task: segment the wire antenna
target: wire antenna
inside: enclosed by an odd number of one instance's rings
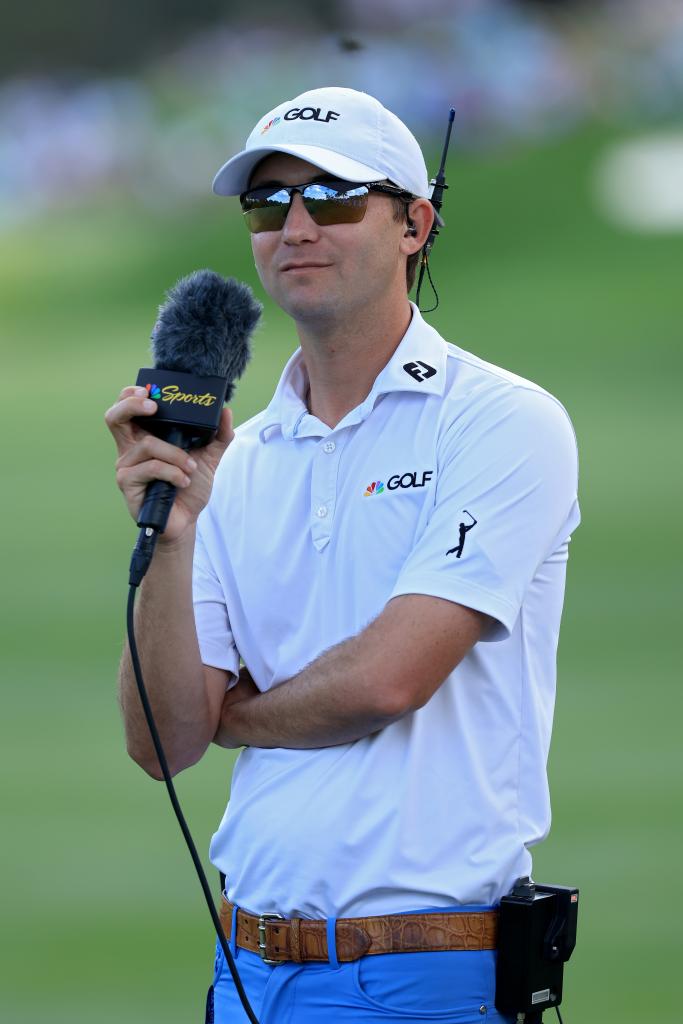
[[[430,181],[430,200],[435,212],[433,224],[422,250],[420,269],[416,294],[416,304],[419,308],[420,293],[425,273],[428,269],[428,261],[435,239],[439,233],[439,229],[445,226],[445,222],[441,216],[440,211],[443,204],[444,191],[448,188],[445,178],[445,167],[455,115],[455,109],[450,107],[446,136],[442,152],[440,164],[436,177]],[[438,296],[432,282],[432,287],[436,297],[436,305],[424,312],[430,312],[438,307]],[[431,283],[431,275],[429,277]]]

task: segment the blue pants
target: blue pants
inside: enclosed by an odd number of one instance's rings
[[[260,1024],[348,1024],[362,1022],[400,1022],[410,1024],[431,1021],[453,1024],[507,1024],[515,1018],[502,1017],[495,1009],[495,951],[469,951],[402,953],[367,956],[351,963],[338,964],[332,940],[330,944],[330,963],[283,963],[275,966],[264,964],[259,956],[236,946],[233,935],[230,945],[243,985]],[[213,988],[214,1024],[248,1024],[221,949],[217,943]],[[332,927],[328,932],[328,943],[333,933]]]

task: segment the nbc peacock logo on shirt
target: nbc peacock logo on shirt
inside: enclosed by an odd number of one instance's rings
[[[364,496],[370,496],[384,492],[384,483],[380,481],[376,481],[369,484],[364,493]]]

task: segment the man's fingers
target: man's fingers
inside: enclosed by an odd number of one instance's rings
[[[232,411],[225,406],[222,411],[219,426],[217,433],[216,438],[222,445],[227,446],[234,438],[233,422]]]
[[[141,386],[135,385],[131,385],[123,388],[120,393],[118,400],[120,401],[125,398],[134,396],[143,398],[147,396],[147,389]]]
[[[181,468],[189,475],[196,466],[196,461],[183,449],[167,442],[151,434],[145,434],[133,444],[125,449],[117,461],[117,469],[124,469],[136,465],[147,463],[152,460]]]
[[[215,467],[218,463],[228,445],[232,442],[234,435],[232,413],[230,409],[224,408],[221,413],[220,421],[216,435],[211,443],[205,450],[209,458],[211,464]]]
[[[234,438],[232,413],[230,409],[224,408],[221,413],[218,429],[216,435],[209,445],[201,450],[200,461],[205,464],[213,475],[227,447]]]
[[[134,388],[131,394],[121,396],[117,402],[105,413],[105,420],[110,429],[129,423],[135,416],[151,416],[156,410],[158,404],[149,398],[146,389]]]
[[[105,420],[117,446],[116,477],[118,487],[122,491],[131,510],[137,506],[141,490],[152,480],[160,480],[185,489],[195,478],[198,486],[197,499],[202,502],[201,495],[210,491],[210,479],[225,449],[234,437],[231,411],[222,409],[217,436],[209,447],[197,449],[191,456],[183,448],[170,444],[132,421],[137,417],[149,416],[156,410],[157,404],[149,399],[146,389],[129,385],[121,390],[118,401],[106,412]]]
[[[136,435],[135,425],[131,421],[136,417],[141,417],[153,415],[157,407],[156,403],[148,398],[146,389],[133,386],[123,389],[118,400],[105,414],[105,423],[112,434],[120,453],[128,446]]]
[[[143,486],[154,480],[161,480],[169,483],[179,488],[185,488],[191,483],[190,476],[179,467],[157,459],[151,460],[131,466],[117,467],[116,477],[119,488],[124,492],[128,489]]]

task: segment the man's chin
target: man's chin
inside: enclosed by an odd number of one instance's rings
[[[334,301],[331,296],[309,296],[289,294],[278,303],[285,312],[297,322],[322,322],[335,320],[343,315],[341,303]]]

